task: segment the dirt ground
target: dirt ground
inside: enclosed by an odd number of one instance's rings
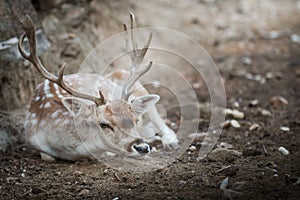
[[[230,1],[182,1],[173,4],[160,1],[149,3],[149,10],[143,11],[141,2],[137,3],[130,2],[130,8],[136,11],[136,15],[141,17],[140,21],[142,25],[153,25],[176,29],[190,35],[205,46],[219,68],[224,79],[228,108],[239,110],[245,114],[244,119],[237,119],[241,128],[225,127],[217,145],[240,152],[241,156],[227,156],[216,161],[209,159],[197,160],[198,152],[201,146],[201,139],[195,139],[192,145],[197,150],[190,148],[170,166],[153,172],[143,173],[130,173],[120,172],[93,161],[70,162],[62,161],[48,162],[41,160],[38,153],[19,142],[13,144],[9,151],[0,154],[0,199],[7,199],[170,199],[299,199],[300,193],[300,84],[300,2],[292,1],[245,1],[245,3]],[[21,141],[17,138],[23,131],[24,110],[9,112],[0,112],[1,128],[16,137],[15,141]],[[205,87],[194,87],[200,102],[206,102],[210,99]],[[206,131],[210,116],[203,114],[198,132]],[[177,17],[182,15],[177,24],[168,17],[160,18],[164,15],[157,11],[164,11],[166,16]],[[229,185],[224,189],[219,188],[225,177],[229,177]],[[285,156],[277,149],[282,146],[290,152]],[[86,24],[92,23],[97,15],[92,12],[90,20],[86,20]],[[201,81],[194,79],[195,83]],[[147,22],[147,17],[152,16]],[[229,115],[227,119],[233,119]],[[255,122],[258,126],[254,127]]]

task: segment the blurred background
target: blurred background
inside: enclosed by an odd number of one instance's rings
[[[32,17],[37,28],[39,54],[49,70],[55,73],[64,62],[68,63],[67,73],[77,72],[78,68],[85,57],[97,44],[113,35],[123,31],[122,23],[128,22],[128,12],[134,12],[136,16],[138,27],[158,27],[172,29],[186,34],[203,46],[217,63],[221,71],[226,70],[231,71],[236,61],[245,64],[254,64],[255,60],[251,59],[257,56],[265,58],[274,59],[287,55],[290,51],[291,62],[297,61],[297,46],[292,43],[299,44],[299,12],[300,2],[291,0],[285,1],[267,0],[262,2],[257,0],[237,1],[206,0],[172,1],[114,1],[101,1],[81,0],[76,2],[65,0],[15,0],[7,1],[1,0],[1,12],[0,41],[1,45],[0,58],[1,62],[0,73],[1,86],[0,91],[1,98],[0,109],[5,110],[10,110],[24,106],[29,100],[30,96],[36,85],[41,79],[31,67],[20,55],[16,47],[16,42],[22,31],[19,21],[27,14]],[[175,40],[173,45],[177,45]]]

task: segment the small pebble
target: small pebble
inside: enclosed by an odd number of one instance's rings
[[[278,169],[274,169],[272,168],[267,167],[265,168],[275,173],[279,172],[276,170]]]
[[[234,120],[231,120],[230,123],[232,127],[236,128],[240,128],[241,126],[238,121]]]
[[[239,102],[236,101],[232,103],[232,106],[236,108],[239,108],[240,104],[239,106]]]
[[[226,115],[231,116],[234,118],[239,119],[243,119],[244,117],[244,113],[235,109],[231,110],[233,109],[225,109],[225,111],[224,111]]]
[[[246,73],[245,76],[245,78],[249,80],[253,80],[254,78],[254,76],[250,73]]]
[[[178,124],[177,126],[176,122],[171,122],[170,126],[172,127],[170,128],[177,129],[178,128]]]
[[[260,80],[260,84],[265,84],[266,83],[266,79],[264,77]]]
[[[230,149],[233,148],[233,145],[229,144],[225,142],[221,142],[218,146],[219,147]]]
[[[274,96],[270,98],[271,105],[276,106],[284,106],[288,105],[288,102],[284,97],[280,96]]]
[[[279,37],[279,35],[280,35],[278,31],[272,30],[274,31],[270,31],[269,34],[269,36],[271,39],[275,39]]]
[[[261,109],[261,111],[260,111],[262,115],[267,116],[272,116],[272,113],[269,111],[265,109]]]
[[[220,188],[223,192],[224,198],[227,199],[233,199],[231,198],[237,199],[241,199],[236,197],[239,197],[237,196],[243,195],[243,193],[238,191],[233,190],[228,188],[229,184],[229,179],[228,177],[226,178],[221,182],[220,187]],[[243,186],[246,183],[244,182],[237,182],[234,184],[232,185],[237,185],[236,188]]]
[[[234,109],[232,113],[232,116],[237,119],[243,119],[244,117],[244,113]]]
[[[281,128],[280,126],[280,130],[285,131],[283,132],[287,132],[291,130],[289,129],[291,128],[287,127],[282,126]]]
[[[77,36],[73,33],[69,33],[68,35],[69,39],[73,39]]]
[[[256,130],[260,127],[259,124],[255,123],[253,123],[249,128],[250,131],[252,131]]]
[[[221,124],[221,127],[224,128],[229,128],[227,127],[231,126],[235,128],[240,128],[241,126],[238,121],[234,120],[227,120]]]
[[[85,195],[90,193],[91,192],[87,189],[84,189],[80,191],[79,196]]]
[[[191,146],[187,149],[190,151],[195,151],[196,149],[196,147],[192,145],[193,146]]]
[[[292,42],[300,43],[300,35],[296,34],[292,34],[290,38]]]
[[[279,150],[284,156],[285,154],[285,156],[289,154],[289,151],[285,148],[281,146],[281,147],[278,148],[278,152]]]
[[[300,185],[300,178],[298,178],[296,182],[297,185]]]
[[[228,177],[226,178],[221,182],[220,189],[222,190],[226,190],[229,184],[229,178]]]
[[[254,80],[257,81],[261,81],[263,78],[261,75],[257,74],[254,76]]]
[[[258,105],[259,101],[256,99],[252,100],[249,102],[249,104],[250,106],[254,106],[253,107]]]
[[[273,72],[268,72],[265,74],[265,78],[267,79],[271,79],[275,78],[280,79],[284,76],[283,75],[281,71],[275,71]]]
[[[243,57],[242,59],[241,57],[241,62],[245,65],[251,65],[252,64],[252,60],[248,57]]]
[[[274,77],[273,72],[267,72],[265,76],[267,79],[272,79]]]

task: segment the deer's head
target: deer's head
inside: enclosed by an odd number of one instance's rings
[[[147,112],[149,108],[159,101],[159,95],[148,94],[150,95],[141,96],[129,101],[119,100],[108,100],[105,104],[98,106],[93,102],[74,97],[65,97],[62,101],[64,105],[73,116],[75,121],[77,120],[82,121],[78,124],[88,124],[89,127],[93,127],[93,131],[104,139],[109,147],[118,148],[120,152],[128,152],[133,154],[131,155],[142,155],[150,153],[151,148],[141,137],[137,130],[138,123],[142,115]],[[82,123],[83,120],[87,123]]]

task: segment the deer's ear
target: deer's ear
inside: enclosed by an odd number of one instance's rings
[[[66,109],[75,117],[79,116],[84,114],[87,115],[91,112],[91,109],[94,103],[90,101],[89,101],[74,97],[66,97],[62,99],[62,102]]]
[[[150,94],[148,95],[138,97],[133,100],[132,105],[133,110],[138,114],[136,115],[142,115],[147,112],[149,108],[158,102],[160,98],[158,95]]]

